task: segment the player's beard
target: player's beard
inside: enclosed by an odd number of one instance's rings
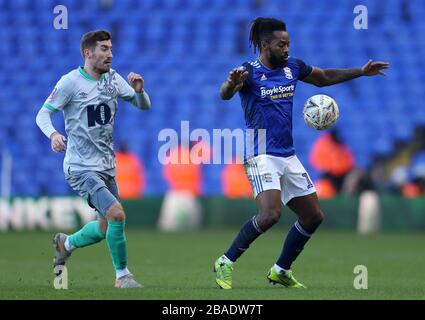
[[[107,65],[105,63],[101,63],[103,64],[96,66],[97,72],[100,74],[106,73],[110,71],[110,65],[111,64]]]
[[[272,65],[276,68],[283,68],[285,67],[287,63],[287,59],[277,57],[277,56],[272,53],[270,53],[269,60]]]

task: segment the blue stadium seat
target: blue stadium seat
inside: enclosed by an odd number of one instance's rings
[[[285,2],[283,12],[281,0],[258,1],[256,8],[253,1],[239,0],[220,0],[209,2],[201,0],[173,0],[113,1],[112,8],[100,10],[99,1],[61,1],[69,8],[69,30],[55,30],[52,26],[52,1],[0,1],[0,51],[2,71],[0,75],[0,105],[2,112],[0,119],[0,146],[11,150],[19,165],[20,170],[15,172],[12,189],[14,194],[36,195],[41,192],[53,195],[72,193],[62,176],[62,155],[51,154],[48,141],[38,130],[34,122],[35,114],[61,76],[82,63],[79,50],[79,41],[82,34],[92,28],[114,28],[114,68],[125,76],[130,71],[137,71],[143,74],[153,104],[151,112],[142,113],[121,101],[116,121],[115,141],[129,141],[129,132],[133,133],[129,144],[144,161],[148,178],[146,194],[163,194],[167,189],[157,158],[159,132],[164,128],[180,129],[180,120],[190,119],[191,127],[220,128],[243,128],[244,119],[238,98],[225,102],[218,97],[218,89],[232,68],[256,57],[248,46],[249,20],[258,15],[273,15],[286,20],[292,40],[292,53],[309,64],[325,67],[347,67],[360,66],[370,58],[390,61],[392,65],[386,78],[366,78],[328,88],[318,88],[300,83],[294,105],[294,135],[299,156],[308,170],[312,170],[308,163],[309,148],[318,133],[304,125],[301,115],[302,105],[308,96],[323,92],[335,97],[340,107],[341,115],[338,127],[356,156],[358,165],[362,167],[369,165],[375,153],[388,154],[397,140],[406,141],[411,138],[416,125],[425,125],[425,113],[420,102],[425,98],[422,81],[425,76],[425,64],[422,58],[425,54],[425,6],[423,1],[407,1],[411,21],[402,20],[399,0],[386,1],[384,5],[378,0],[367,1],[370,17],[368,30],[355,30],[350,22],[353,18],[352,8],[359,3],[354,0],[345,2],[336,0],[318,1],[305,0]],[[206,194],[220,194],[220,166],[204,166],[205,174],[204,190]],[[62,115],[55,115],[53,124],[63,131]],[[44,174],[31,175],[37,163]],[[46,177],[55,176],[55,186],[46,182]],[[24,151],[18,145],[30,142]],[[380,12],[379,19],[374,18],[374,12]],[[28,187],[28,177],[34,182]],[[325,14],[332,11],[332,19]],[[311,171],[312,178],[318,173]],[[52,172],[49,166],[58,169]],[[306,22],[305,11],[309,17]],[[27,134],[21,135],[23,129]]]

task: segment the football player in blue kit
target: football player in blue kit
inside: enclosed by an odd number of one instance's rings
[[[232,70],[228,78],[221,86],[220,93],[222,99],[229,101],[238,91],[245,117],[247,129],[265,132],[265,139],[259,134],[254,134],[253,145],[246,144],[244,165],[246,173],[251,184],[259,213],[245,223],[226,252],[215,261],[216,282],[222,289],[231,289],[233,265],[255,239],[279,221],[282,210],[281,202],[290,208],[297,216],[297,220],[288,233],[280,255],[267,274],[267,278],[272,283],[294,288],[306,288],[303,284],[296,280],[290,267],[302,251],[305,245],[322,222],[324,216],[321,210],[315,188],[308,174],[295,154],[292,135],[292,118],[293,98],[298,80],[320,87],[332,85],[364,76],[385,75],[382,70],[389,67],[389,63],[368,61],[362,68],[338,69],[323,69],[311,66],[289,55],[290,38],[284,22],[273,18],[257,18],[252,23],[249,40],[254,49],[254,54],[258,49],[260,54],[255,61],[245,63],[241,66]]]

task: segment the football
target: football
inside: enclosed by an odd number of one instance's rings
[[[336,101],[332,98],[326,95],[322,94],[318,94],[308,98],[304,104],[303,112],[303,116],[304,120],[308,126],[317,130],[323,130],[331,128],[336,122],[339,116],[339,109]]]

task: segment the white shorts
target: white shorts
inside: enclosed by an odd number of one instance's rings
[[[248,159],[244,166],[254,194],[254,198],[256,198],[258,194],[264,191],[274,189],[281,191],[281,200],[286,205],[292,198],[307,195],[316,192],[316,190],[308,174],[296,155],[284,158],[263,154],[252,158]]]

